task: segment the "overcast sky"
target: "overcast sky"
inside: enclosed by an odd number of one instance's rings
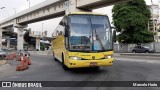
[[[17,13],[26,9],[29,8],[29,2],[26,0],[0,0],[0,8],[2,7],[6,7],[4,9],[0,9],[0,17],[0,21],[6,18],[15,14],[15,10],[16,10],[16,14]],[[44,23],[43,26],[44,30],[47,30],[48,32],[48,36],[51,36],[52,33],[57,26],[59,22],[62,18],[60,17],[61,18],[52,19],[48,20],[35,23],[31,24],[29,24],[28,28],[30,28],[34,31],[41,31],[42,29],[42,23]],[[106,7],[94,10],[94,12],[98,12],[107,14],[108,15],[111,22],[112,22],[112,7],[114,6],[109,6],[107,7]],[[30,0],[30,5],[31,7],[35,5],[44,1],[46,0]],[[149,5],[151,4],[150,0],[145,0],[148,6]],[[153,0],[154,4],[157,4],[158,2],[158,0]]]

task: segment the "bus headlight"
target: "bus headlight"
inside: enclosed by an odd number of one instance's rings
[[[113,57],[111,56],[112,55],[108,56],[106,54],[105,59],[109,59]]]
[[[81,60],[81,58],[80,57],[72,56],[71,55],[70,59],[75,60]]]
[[[112,56],[108,56],[108,59],[112,58]]]

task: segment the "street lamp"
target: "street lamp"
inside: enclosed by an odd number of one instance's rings
[[[29,2],[29,9],[30,7],[30,0],[26,0]]]
[[[1,7],[0,9],[4,9],[6,7]]]
[[[16,14],[16,10],[17,9],[13,8],[15,10],[15,14]]]
[[[45,51],[44,39],[43,28],[44,23],[42,23],[42,39],[43,43],[42,41],[43,45],[43,47]]]
[[[153,3],[151,6],[152,13],[151,11],[152,21],[153,27],[152,25],[153,29],[153,47],[155,50],[155,23],[154,18],[153,14],[154,16],[153,12],[154,14],[153,10],[154,8],[153,7]]]
[[[6,7],[1,7],[0,9],[5,9]],[[6,10],[3,11],[6,11],[6,12],[8,15],[9,18],[9,14]]]

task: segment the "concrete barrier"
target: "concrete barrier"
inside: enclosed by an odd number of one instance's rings
[[[52,51],[27,51],[32,55],[48,55],[48,56],[52,55]]]
[[[121,53],[118,55],[131,56],[149,56],[156,57],[160,57],[160,54],[154,53]]]

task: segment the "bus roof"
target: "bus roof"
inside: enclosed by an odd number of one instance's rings
[[[71,12],[67,15],[74,14],[86,14],[99,15],[103,15],[107,16],[107,14],[98,13],[94,12]]]

